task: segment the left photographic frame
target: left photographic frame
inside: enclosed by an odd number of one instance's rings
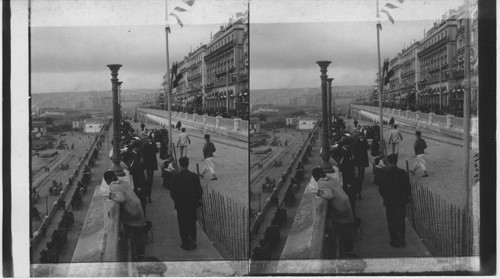
[[[248,201],[249,41],[248,1],[214,1],[192,0],[168,1],[110,1],[73,2],[63,1],[30,1],[29,51],[30,59],[29,150],[30,154],[29,215],[29,238],[30,277],[130,276],[229,276],[245,274],[248,270],[249,214]]]

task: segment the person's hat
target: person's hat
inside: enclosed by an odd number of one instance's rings
[[[322,167],[317,167],[313,169],[312,172],[312,176],[315,177],[321,177],[322,174],[323,176],[324,172],[324,171]]]
[[[398,156],[395,154],[391,154],[387,156],[387,158],[388,162],[393,164],[397,163],[398,159]]]

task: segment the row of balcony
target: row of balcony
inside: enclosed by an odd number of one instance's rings
[[[446,44],[448,42],[448,38],[446,37],[445,37],[432,44],[425,48],[424,48],[417,54],[418,58],[420,58],[432,52]]]

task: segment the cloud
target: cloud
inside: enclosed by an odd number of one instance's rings
[[[252,25],[250,30],[251,46],[251,88],[277,88],[274,86],[293,87],[313,86],[318,82],[313,82],[319,74],[319,68],[315,62],[321,60],[328,60],[333,62],[329,67],[337,84],[342,85],[357,84],[366,85],[373,84],[378,65],[377,58],[377,45],[376,28],[374,22],[333,22],[329,23],[296,23],[256,24]],[[409,46],[413,41],[423,39],[423,30],[432,23],[428,21],[413,21],[409,22],[402,22],[392,25],[386,25],[380,33],[381,47],[381,58],[393,57],[401,51],[404,45]],[[278,78],[284,79],[279,83]],[[265,73],[272,74],[267,77]]]
[[[34,82],[32,88],[33,92],[58,91],[65,91],[61,88],[82,88],[82,90],[99,90],[98,84],[103,86],[102,90],[107,90],[107,83],[79,83],[80,78],[89,79],[82,75],[83,72],[94,80],[98,80],[97,73],[104,73],[105,79],[109,81],[109,71],[106,65],[115,63],[124,65],[119,72],[119,78],[123,79],[129,88],[154,88],[159,87],[163,76],[166,70],[165,26],[104,26],[102,27],[40,27],[32,28],[31,53],[32,78],[40,80],[39,84]],[[174,29],[169,36],[169,45],[170,63],[180,60],[187,55],[191,48],[195,49],[201,43],[208,44],[211,32],[215,33],[218,29],[217,25],[195,26],[186,25],[183,29]],[[124,80],[127,76],[136,78],[132,80]],[[155,81],[148,84],[144,81]],[[50,79],[50,83],[43,82]],[[75,81],[77,84],[68,84]]]

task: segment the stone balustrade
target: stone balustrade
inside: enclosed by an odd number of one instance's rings
[[[182,125],[202,130],[205,132],[210,132],[230,137],[239,140],[248,141],[248,121],[239,118],[231,119],[223,118],[219,116],[214,117],[206,115],[201,116],[194,114],[192,115],[187,113],[177,112],[172,112],[172,124],[176,125],[177,121],[181,121]],[[144,108],[138,108],[137,110],[140,115],[142,120],[149,121],[161,126],[168,126],[168,112],[160,110]]]
[[[423,113],[419,111],[414,112],[406,110],[404,117],[398,112],[393,112],[393,110],[384,108],[384,120],[387,120],[393,117],[396,124],[404,124],[418,127],[424,129],[426,129],[459,139],[463,138],[463,118],[457,117],[450,115],[443,116],[432,113]],[[363,116],[367,120],[373,120],[378,121],[379,108],[377,107],[360,105],[350,105],[353,112],[358,114],[360,120]],[[476,148],[473,142],[478,142],[477,125],[474,124],[474,116],[471,120],[471,124],[472,148]],[[359,112],[366,112],[363,114]]]

